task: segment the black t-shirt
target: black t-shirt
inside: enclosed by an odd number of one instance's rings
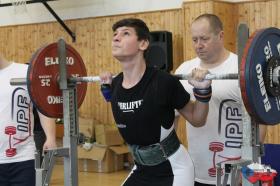
[[[151,67],[147,67],[143,76],[139,83],[130,89],[122,88],[123,74],[121,73],[113,79],[112,86],[112,97],[111,101],[113,114],[118,128],[125,141],[129,144],[144,145],[148,145],[156,143],[160,141],[161,127],[168,129],[172,126],[174,119],[174,109],[181,109],[188,103],[190,96],[185,90],[177,78],[165,72],[155,69]]]

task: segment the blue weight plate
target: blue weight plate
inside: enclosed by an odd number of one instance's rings
[[[267,62],[272,56],[279,55],[280,45],[280,30],[276,28],[269,28],[257,31],[250,37],[245,47],[244,52],[242,59],[240,71],[240,82],[243,101],[246,108],[249,114],[258,122],[263,124],[272,125],[278,124],[280,121],[280,97],[270,96],[266,90],[264,76],[266,74]]]

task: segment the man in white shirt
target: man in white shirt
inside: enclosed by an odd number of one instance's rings
[[[190,155],[193,160],[195,168],[195,186],[203,186],[216,185],[216,164],[222,162],[233,160],[237,160],[241,158],[242,130],[242,100],[238,80],[212,80],[212,96],[209,105],[209,111],[206,123],[203,127],[194,127],[191,123],[187,125],[188,149]],[[217,74],[238,73],[238,59],[237,55],[227,50],[224,46],[224,36],[223,25],[221,21],[216,15],[210,14],[203,14],[195,19],[191,25],[191,32],[193,44],[197,57],[181,64],[176,70],[175,74],[189,74],[195,68],[207,69],[210,73]],[[180,81],[188,92],[192,92],[192,88],[186,80]],[[261,141],[264,141],[265,131],[265,127],[261,127]],[[190,95],[194,100],[194,94]],[[177,122],[178,118],[174,120]]]
[[[26,85],[22,86],[10,86],[10,78],[26,77],[28,65],[11,62],[7,61],[0,53],[0,84],[2,88],[0,92],[0,186],[12,186],[16,185],[27,186],[35,186],[35,166],[34,161],[35,155],[35,145],[33,137],[34,120],[33,116],[32,107],[33,107]],[[46,134],[46,141],[43,148],[48,149],[56,147],[55,132],[55,120],[47,117],[39,113],[39,116],[44,130]]]

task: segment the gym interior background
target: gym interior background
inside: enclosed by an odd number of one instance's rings
[[[72,43],[72,39],[56,21],[48,21],[46,22],[41,20],[26,24],[20,23],[4,24],[0,25],[0,50],[7,59],[22,63],[28,62],[35,51],[42,46],[56,41],[62,37],[80,53],[87,68],[88,75],[98,75],[101,71],[106,70],[116,73],[120,71],[120,67],[110,54],[111,52],[111,42],[112,34],[111,27],[114,22],[120,19],[128,17],[135,17],[143,19],[148,25],[152,31],[166,30],[172,32],[173,42],[173,69],[176,69],[180,63],[195,56],[191,43],[191,38],[189,32],[190,24],[194,18],[203,13],[213,13],[218,15],[222,20],[224,24],[226,48],[236,53],[236,43],[237,27],[239,23],[246,23],[250,30],[251,35],[255,30],[268,27],[280,27],[280,0],[254,0],[242,1],[204,0],[188,1],[186,0],[181,2],[179,7],[166,8],[159,10],[142,10],[138,12],[123,12],[112,15],[100,15],[89,17],[72,18],[61,16],[65,23],[76,35],[76,42]],[[114,124],[110,106],[104,99],[100,93],[99,85],[89,84],[85,100],[79,110],[80,117],[91,122],[84,122],[87,123],[109,125]],[[265,142],[273,144],[280,144],[280,124],[273,126],[269,126]],[[178,133],[183,144],[187,146],[184,121],[180,121]],[[0,6],[0,18],[4,13]],[[19,14],[9,16],[24,16]],[[27,7],[27,13],[30,8]],[[63,11],[57,13],[63,14]],[[98,0],[101,4],[102,0]],[[52,2],[48,3],[52,6]]]

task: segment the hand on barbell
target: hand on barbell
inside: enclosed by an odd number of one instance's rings
[[[108,71],[104,72],[103,72],[99,75],[101,84],[110,84],[111,85],[113,77],[113,74],[110,72],[106,72]]]
[[[209,71],[204,69],[194,68],[192,71],[190,79],[188,80],[189,84],[191,84],[194,88],[205,89],[210,87],[212,82],[213,81],[205,79],[206,75],[209,74]]]
[[[111,93],[111,86],[112,80],[114,76],[113,77],[112,73],[108,72],[104,72],[102,73],[101,73],[99,77],[100,77],[101,86],[100,90],[101,90],[103,96],[108,103],[111,99],[112,94]]]

